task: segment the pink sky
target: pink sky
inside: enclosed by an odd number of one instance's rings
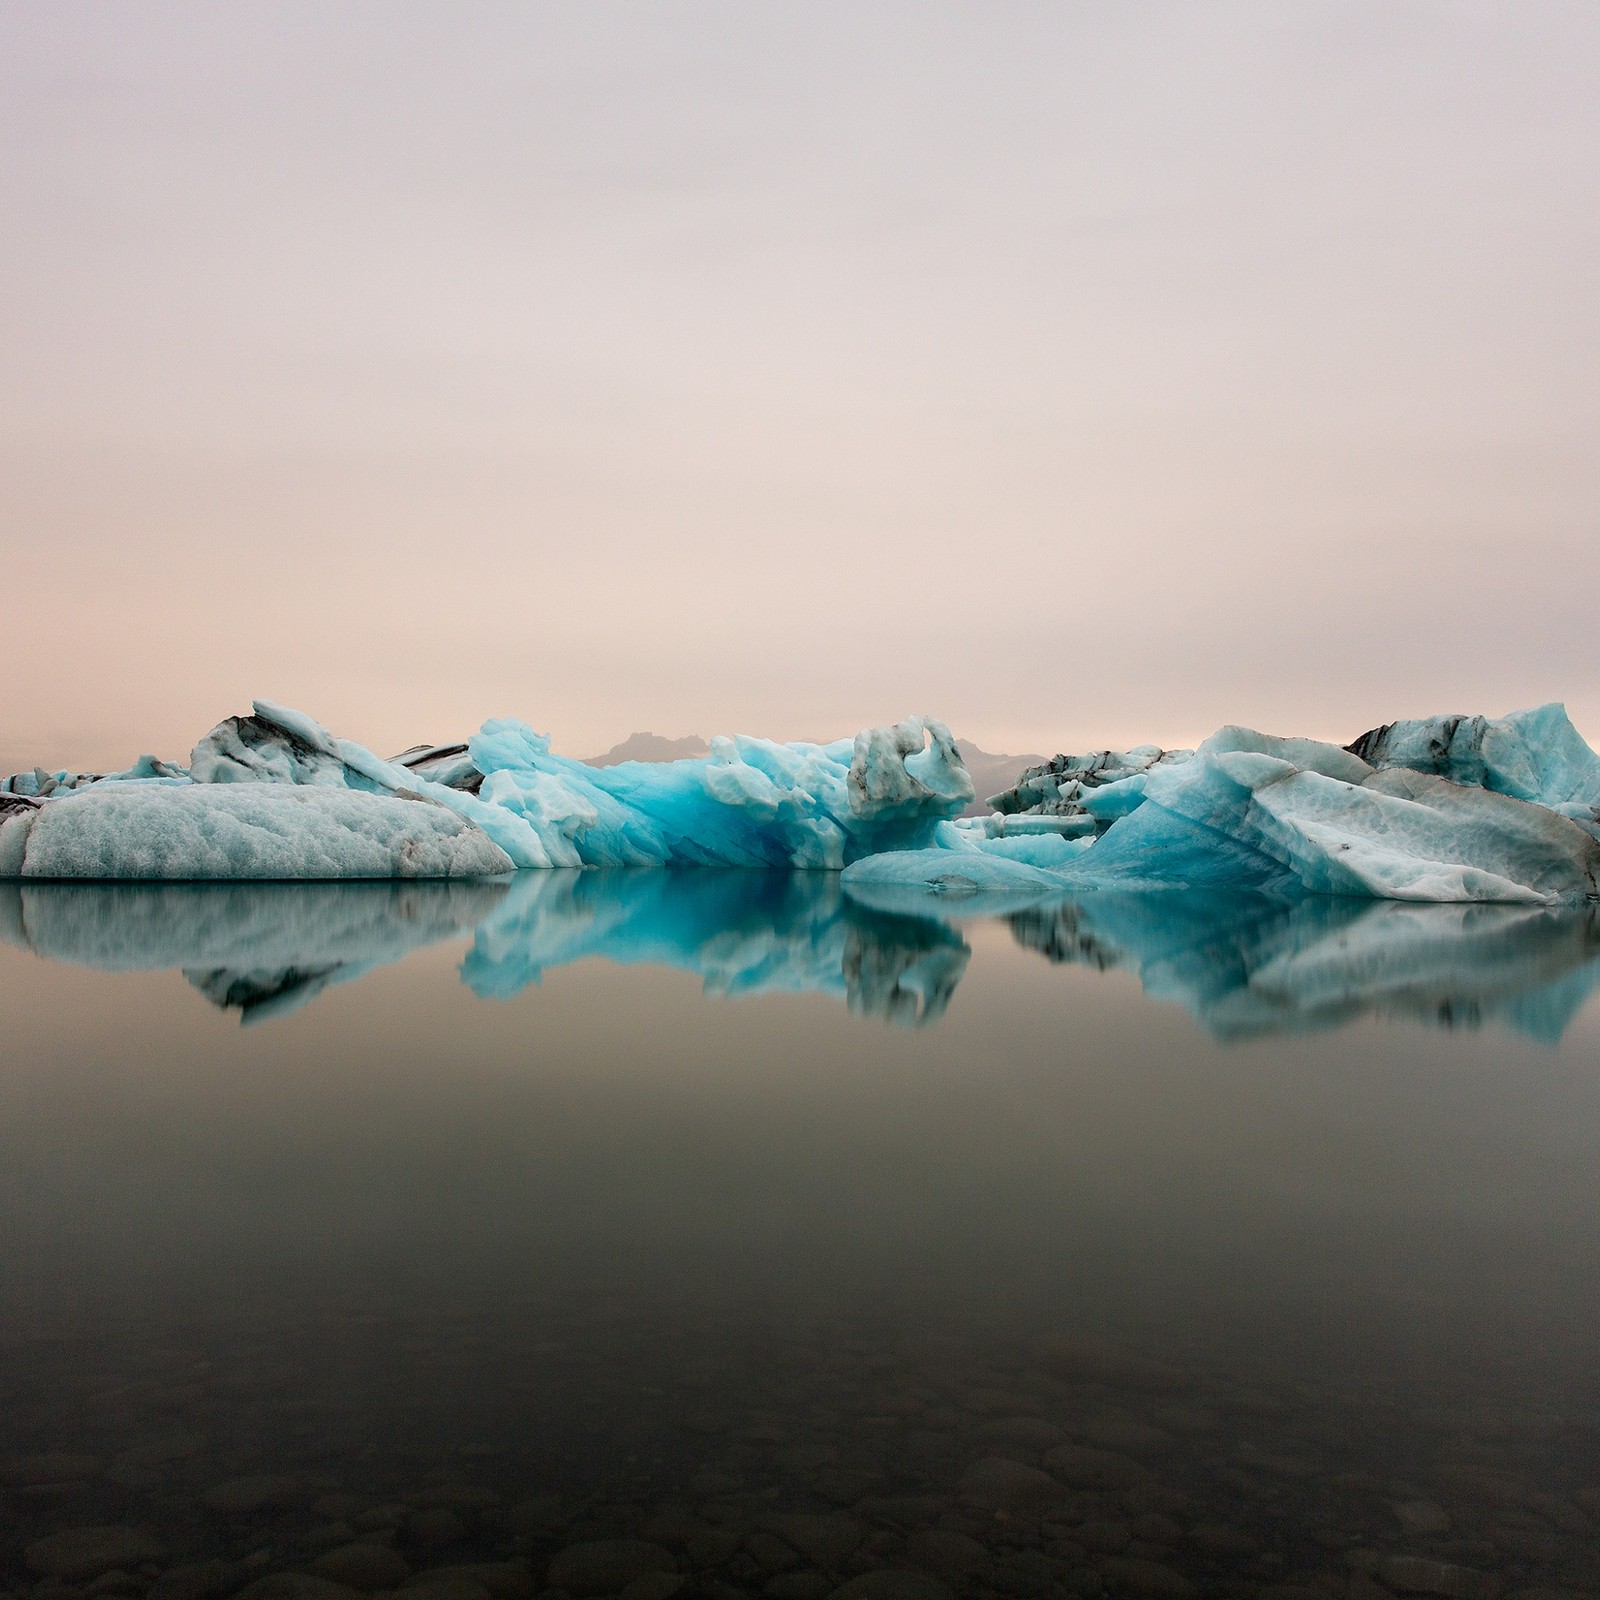
[[[829,737],[926,709],[991,750],[1192,742],[1227,720],[1344,739],[1395,715],[1504,710],[1557,697],[1600,739],[1600,11],[1591,4],[935,5],[93,5],[0,2],[0,548],[7,601],[0,767],[121,765],[145,748],[171,757],[255,694],[290,702],[384,751],[518,714],[584,755],[639,729]]]

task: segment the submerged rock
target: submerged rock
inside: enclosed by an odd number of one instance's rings
[[[162,1558],[162,1544],[137,1528],[104,1525],[71,1529],[47,1536],[29,1545],[24,1553],[27,1566],[34,1573],[72,1583],[80,1583],[111,1571],[133,1567]]]

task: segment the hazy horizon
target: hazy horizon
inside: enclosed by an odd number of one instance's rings
[[[1503,711],[1556,698],[1600,741],[1600,669],[1592,641],[1600,572],[1600,10],[1580,5],[865,6],[300,4],[0,5],[0,337],[0,522],[9,604],[0,766],[115,767],[146,750],[174,757],[256,694],[293,704],[381,751],[464,736],[489,715],[521,715],[574,755],[598,754],[635,732],[831,737],[925,710],[990,752],[1192,743],[1226,721],[1345,740],[1396,716]]]

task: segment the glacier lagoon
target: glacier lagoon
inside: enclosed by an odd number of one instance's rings
[[[1193,751],[1098,751],[1033,767],[981,817],[949,730],[923,717],[824,746],[724,739],[696,760],[589,768],[514,722],[386,760],[266,701],[208,733],[184,764],[148,757],[112,776],[36,770],[0,785],[0,1398],[0,1600],[914,1600],[1563,1600],[1600,1593],[1600,902],[1600,763],[1560,710],[1387,724],[1342,747],[1227,728]]]
[[[0,1231],[0,1590],[11,1596],[337,1600],[375,1591],[443,1600],[682,1595],[687,1600],[1122,1596],[1593,1593],[1600,1475],[1600,1009],[1590,908],[1187,892],[927,895],[889,884],[852,891],[839,872],[534,870],[507,879],[298,884],[11,883],[0,887],[0,1174],[7,1224]]]

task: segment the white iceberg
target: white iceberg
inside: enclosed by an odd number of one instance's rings
[[[0,876],[40,879],[115,880],[234,880],[488,877],[512,871],[512,862],[483,831],[445,808],[416,798],[266,785],[224,786],[106,782],[9,814],[0,825]]]

